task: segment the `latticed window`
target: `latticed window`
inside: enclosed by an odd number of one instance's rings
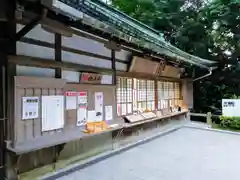
[[[136,80],[137,99],[137,106],[138,110],[142,111],[149,110],[154,110],[155,108],[155,90],[154,81],[152,80]]]
[[[180,101],[181,97],[180,84],[181,83],[175,82],[174,85],[174,93],[175,105],[180,105],[181,102]]]
[[[155,87],[155,80],[146,80],[131,78],[121,77],[117,77],[117,90],[116,94],[117,104],[117,112],[118,116],[130,114],[137,110],[143,111],[148,110],[155,110],[155,102],[158,102],[158,109],[162,109],[172,107],[180,104],[180,97],[181,99],[180,90],[180,83],[176,82],[158,81],[157,83],[157,87]],[[155,97],[155,89],[157,89],[157,97]]]
[[[158,108],[160,109],[169,108],[170,106],[174,107],[173,106],[179,105],[180,101],[180,83],[176,82],[170,82],[158,81],[157,85],[158,97]]]
[[[117,93],[116,91],[117,97],[117,112],[118,116],[129,114],[131,114],[133,109],[133,96],[132,92],[133,80],[132,78],[118,77],[117,78]]]
[[[168,107],[168,99],[167,101],[168,95],[168,86],[167,82],[160,81],[159,80],[157,84],[158,88],[157,87],[158,95],[158,109],[163,109]]]
[[[153,80],[147,80],[147,109],[153,111],[151,110],[155,110],[155,84]]]

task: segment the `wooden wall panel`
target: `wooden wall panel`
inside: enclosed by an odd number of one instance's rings
[[[41,137],[42,133],[41,132],[41,112],[40,114],[41,110],[41,103],[39,106],[39,113],[40,113],[38,118],[36,119],[34,119],[33,124],[34,128],[33,126],[33,134],[34,138],[36,138]],[[34,91],[34,96],[39,96],[41,94],[42,90],[41,88],[35,88]]]
[[[36,138],[40,138],[44,136],[48,136],[54,134],[64,131],[65,133],[75,131],[79,131],[79,128],[77,128],[77,110],[73,110],[69,111],[65,110],[65,125],[63,129],[44,132],[41,131],[41,119],[42,121],[41,112],[41,96],[48,95],[63,95],[65,91],[73,90],[78,92],[85,91],[88,93],[88,110],[95,110],[95,105],[94,101],[95,97],[95,92],[103,92],[104,98],[103,119],[105,119],[105,106],[109,105],[113,106],[113,119],[117,118],[116,117],[116,104],[115,95],[116,87],[108,85],[99,85],[77,84],[67,84],[66,80],[61,79],[49,78],[27,77],[20,76],[15,77],[15,124],[14,122],[15,128],[15,145],[17,146],[22,144],[29,140],[32,140]],[[22,97],[26,96],[37,96],[40,98],[39,107],[39,117],[35,119],[22,120]]]
[[[32,122],[36,119],[27,119],[29,120],[24,120],[24,125],[25,139],[28,140],[34,138],[33,134],[34,128],[33,129],[34,122]],[[34,96],[33,89],[34,88],[27,88],[23,90],[25,91],[24,96]]]
[[[19,89],[15,89],[15,124],[14,122],[15,128],[14,126],[15,132],[15,141],[22,142],[25,140],[25,128],[24,130],[25,125],[25,121],[21,120],[22,110],[22,99],[19,97],[23,97],[25,96],[25,92],[24,88],[17,88]]]
[[[42,78],[32,77],[16,76],[15,79],[15,105],[16,103],[15,110],[15,141],[18,143],[24,142],[35,138],[56,133],[56,131],[52,131],[44,132],[41,131],[41,99],[40,97],[43,95],[58,95],[62,94],[63,87],[65,86],[66,82],[65,80],[52,78]],[[38,96],[40,99],[39,108],[39,118],[34,119],[22,120],[22,97],[26,97],[24,96]]]

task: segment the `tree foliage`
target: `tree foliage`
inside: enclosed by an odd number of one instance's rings
[[[185,51],[189,53],[200,57],[218,61],[221,67],[209,78],[195,83],[195,92],[196,110],[199,111],[208,111],[210,107],[220,108],[221,104],[221,99],[224,97],[232,96],[232,94],[240,95],[239,79],[240,69],[237,62],[240,60],[240,0],[155,0],[112,0],[112,5],[117,8],[138,20],[150,26],[164,34],[165,40]]]

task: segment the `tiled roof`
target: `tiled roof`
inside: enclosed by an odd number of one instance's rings
[[[75,9],[84,13],[83,17],[81,22],[92,26],[103,31],[110,31],[112,35],[119,38],[132,43],[136,44],[141,47],[148,49],[156,53],[164,55],[170,58],[185,62],[198,66],[205,68],[209,68],[213,66],[217,62],[197,57],[185,52],[165,41],[161,34],[155,30],[148,26],[117,10],[98,0],[85,0],[81,1],[69,0],[59,0]]]

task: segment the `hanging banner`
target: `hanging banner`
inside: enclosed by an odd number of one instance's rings
[[[86,124],[87,114],[87,103],[88,103],[87,99],[88,95],[87,97],[87,92],[78,92],[78,102],[77,117],[77,126],[81,126]]]
[[[26,120],[27,119],[33,119],[38,118],[39,114],[39,97],[22,97],[22,119]]]
[[[102,76],[101,74],[93,73],[83,73],[81,74],[80,83],[96,84],[101,84],[102,80]]]
[[[103,92],[95,92],[95,104],[96,118],[97,118],[96,121],[102,121],[103,119]]]
[[[65,92],[64,94],[66,98],[66,110],[72,110],[77,109],[77,92],[71,91],[67,91],[69,92]]]

